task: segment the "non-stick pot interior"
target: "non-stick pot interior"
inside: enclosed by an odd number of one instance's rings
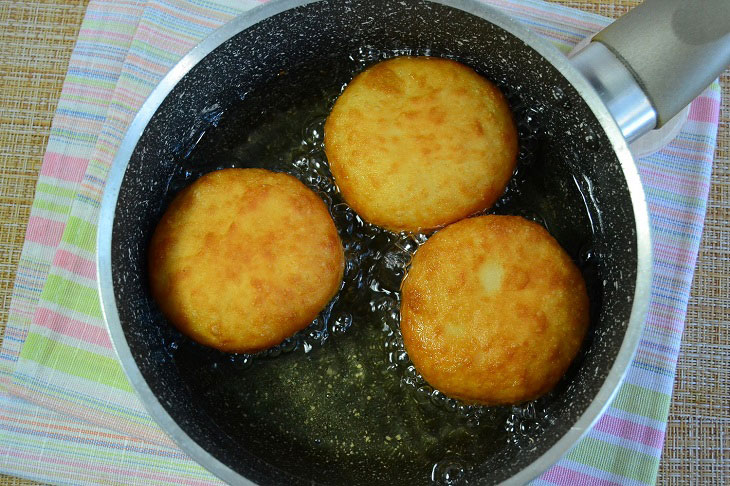
[[[151,119],[129,162],[116,205],[112,241],[113,284],[120,321],[137,367],[169,415],[198,444],[238,474],[262,484],[418,484],[480,481],[489,485],[506,479],[536,460],[564,434],[592,402],[615,359],[629,321],[636,274],[635,228],[628,190],[618,160],[594,115],[562,75],[520,39],[479,17],[449,6],[423,1],[362,1],[313,2],[267,18],[228,40],[199,63],[174,88]],[[374,61],[397,55],[431,55],[459,59],[499,86],[510,101],[520,133],[520,158],[517,171],[502,200],[488,212],[522,215],[544,224],[581,267],[591,296],[592,327],[583,350],[563,381],[547,397],[515,407],[476,408],[449,399],[428,387],[410,365],[398,335],[398,287],[411,252],[429,235],[395,235],[363,223],[342,201],[333,184],[322,146],[322,125],[333,102],[352,76]],[[345,284],[333,302],[307,330],[274,349],[256,356],[227,355],[199,346],[178,333],[162,316],[147,290],[146,248],[157,221],[176,192],[206,172],[223,167],[264,167],[294,174],[324,198],[339,228],[348,260]]]

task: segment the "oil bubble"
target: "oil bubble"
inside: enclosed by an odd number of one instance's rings
[[[370,301],[370,308],[372,312],[379,313],[384,313],[392,310],[396,307],[397,303],[393,297],[385,296],[380,296]],[[371,282],[370,288],[373,289],[373,283],[379,283],[377,282]]]
[[[400,315],[398,309],[393,308],[387,311],[386,311],[383,317],[383,322],[387,329],[383,329],[392,332],[399,327],[400,321]]]
[[[332,332],[335,334],[344,334],[350,327],[352,325],[353,319],[352,315],[348,313],[344,313],[337,316],[334,320],[332,327]]]
[[[456,412],[458,407],[458,403],[457,400],[451,398],[447,398],[442,404],[447,411],[452,412]]]
[[[230,360],[234,369],[238,371],[244,371],[251,367],[253,362],[253,357],[249,354],[235,354],[231,356]]]
[[[266,351],[266,357],[272,358],[276,358],[282,354],[282,350],[280,346],[274,346]]]
[[[433,465],[431,479],[435,483],[441,485],[450,486],[459,484],[466,477],[465,469],[460,461],[452,459],[444,459]]]
[[[381,288],[394,292],[399,289],[407,267],[410,261],[410,256],[400,252],[393,252],[389,251],[382,255],[377,264],[376,272],[376,276],[380,284]]]
[[[298,340],[294,337],[290,337],[283,341],[279,346],[280,350],[284,353],[288,353],[292,351],[296,348],[298,344]]]
[[[410,365],[406,367],[405,371],[405,375],[412,378],[416,379],[420,377],[420,376],[414,365]]]
[[[394,247],[403,252],[407,254],[412,255],[416,251],[420,244],[419,241],[415,235],[405,234],[401,234],[394,242]]]
[[[431,403],[431,395],[434,389],[427,385],[423,385],[416,388],[414,395],[415,400],[421,405],[427,405]]]
[[[595,265],[598,261],[598,256],[595,250],[591,244],[586,244],[580,249],[578,257],[580,265]]]

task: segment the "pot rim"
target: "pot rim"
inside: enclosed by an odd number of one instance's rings
[[[102,302],[102,313],[115,349],[128,379],[155,422],[194,460],[224,481],[230,483],[251,485],[255,484],[224,464],[190,438],[167,412],[145,381],[128,346],[120,321],[113,287],[111,253],[112,232],[118,194],[131,156],[148,123],[164,100],[186,74],[212,51],[235,35],[263,20],[288,10],[321,0],[274,0],[241,14],[213,32],[185,55],[163,78],[145,101],[128,128],[109,171],[100,209],[96,252],[97,288]],[[533,462],[501,484],[524,484],[538,476],[559,460],[596,422],[616,394],[636,351],[648,309],[652,277],[652,250],[648,208],[635,161],[616,123],[594,89],[559,50],[506,15],[475,0],[428,0],[433,2],[464,11],[494,24],[515,36],[550,62],[573,86],[584,99],[605,131],[620,163],[629,190],[635,222],[637,258],[637,276],[631,314],[621,347],[605,380],[589,406],[568,431],[551,447]]]

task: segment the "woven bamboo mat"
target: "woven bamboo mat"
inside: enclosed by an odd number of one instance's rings
[[[17,264],[20,256],[36,183],[47,141],[52,120],[60,94],[68,63],[85,11],[88,0],[56,0],[4,1],[0,2],[0,341],[4,330]],[[0,486],[24,486],[38,483],[0,475]]]
[[[665,485],[721,483],[730,473],[730,402],[730,367],[726,357],[730,355],[730,185],[730,70],[723,77],[723,108],[706,224],[688,313],[658,484]],[[38,173],[68,61],[88,0],[36,0],[20,2],[0,0],[0,341],[7,317],[7,309]],[[616,18],[640,2],[636,0],[552,0],[562,4]],[[32,485],[37,483],[0,475],[0,486]]]

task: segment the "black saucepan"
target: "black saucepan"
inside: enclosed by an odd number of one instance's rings
[[[101,211],[98,246],[100,292],[111,335],[128,376],[153,417],[187,453],[226,482],[270,484],[487,484],[528,481],[554,463],[594,422],[618,386],[637,344],[648,300],[651,271],[651,250],[647,210],[637,171],[620,128],[595,89],[563,55],[500,14],[472,0],[340,0],[308,1],[282,0],[254,9],[215,32],[186,56],[159,84],[132,124],[112,168]],[[333,184],[322,146],[322,125],[336,97],[355,74],[376,61],[399,55],[441,56],[461,61],[498,85],[507,96],[519,130],[520,150],[517,170],[503,198],[488,212],[521,215],[544,224],[581,267],[591,297],[591,328],[581,353],[558,387],[540,400],[514,407],[473,407],[449,399],[428,387],[410,365],[398,333],[398,287],[411,253],[429,235],[396,235],[365,224],[343,202]],[[202,174],[221,167],[262,167],[292,173],[321,195],[330,208],[346,248],[347,266],[344,288],[311,326],[281,345],[255,356],[222,354],[187,340],[164,319],[151,297],[147,282],[146,248],[157,221],[176,192]]]

